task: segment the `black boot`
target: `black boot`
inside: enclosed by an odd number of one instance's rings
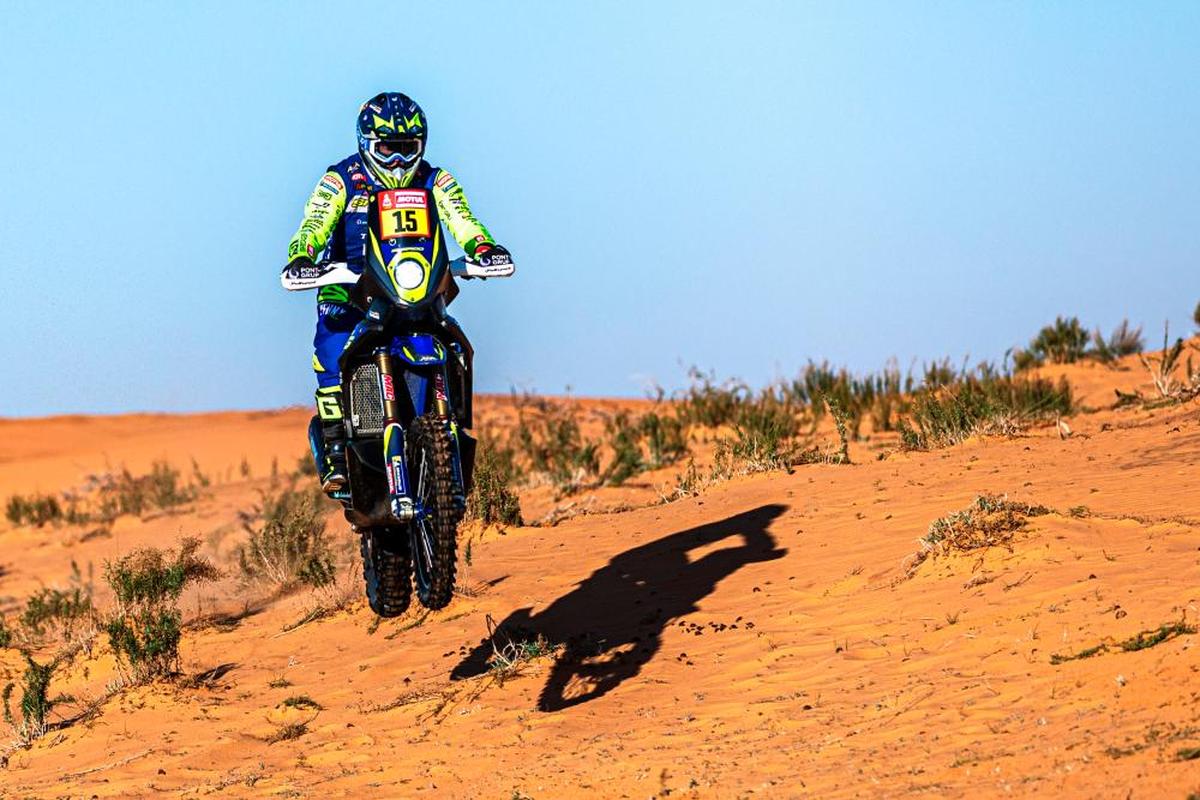
[[[326,460],[326,467],[321,476],[321,486],[323,491],[329,493],[343,489],[347,483],[346,440],[345,428],[343,422],[339,420],[322,422],[322,432],[325,446]]]

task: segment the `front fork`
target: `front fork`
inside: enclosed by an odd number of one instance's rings
[[[387,477],[390,507],[393,515],[397,520],[408,521],[415,518],[416,510],[411,494],[410,481],[405,459],[405,434],[401,421],[400,406],[396,398],[395,377],[390,353],[383,351],[375,355],[379,375],[381,396],[383,400],[384,422],[383,442],[385,470]]]
[[[452,453],[451,463],[456,485],[459,489],[454,496],[454,503],[462,509],[466,508],[465,483],[462,467],[462,459],[457,422],[452,419],[451,406],[446,388],[447,379],[445,365],[435,373],[435,406],[438,416],[447,427],[450,434]]]
[[[401,379],[393,371],[393,359],[388,351],[376,353],[376,361],[379,371],[384,414],[384,435],[383,444],[391,510],[397,520],[409,522],[425,512],[413,501],[411,477],[407,470],[405,432],[401,423],[400,405],[396,398],[396,382]],[[452,467],[457,487],[464,487],[457,426],[452,420],[451,406],[446,388],[446,373],[444,367],[434,372],[434,409],[437,416],[449,429],[453,450]],[[458,492],[455,497],[456,504],[465,506],[465,496]]]

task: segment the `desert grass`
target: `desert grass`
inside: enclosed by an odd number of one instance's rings
[[[1056,665],[1072,661],[1090,658],[1109,652],[1117,651],[1124,652],[1134,652],[1150,648],[1180,636],[1196,634],[1197,628],[1182,620],[1174,622],[1165,623],[1154,629],[1141,631],[1126,639],[1115,642],[1102,642],[1071,654],[1051,654],[1050,663]]]
[[[1026,378],[997,372],[982,366],[976,374],[967,376],[955,384],[918,391],[913,397],[908,411],[898,425],[902,448],[910,450],[927,450],[951,446],[977,435],[1014,435],[1025,426],[1038,421],[1051,420],[1070,413],[1074,406],[1070,385],[1064,378],[1056,382],[1045,378]]]
[[[123,467],[119,472],[91,476],[83,490],[52,494],[12,495],[5,503],[5,515],[11,524],[37,527],[67,525],[85,525],[96,522],[109,524],[122,515],[144,516],[153,512],[172,511],[195,500],[210,482],[197,468],[193,459],[194,476],[185,484],[180,471],[164,460],[154,462],[149,473],[136,476]]]

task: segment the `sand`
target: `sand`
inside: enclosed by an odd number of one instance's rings
[[[1200,636],[1184,635],[1129,653],[1118,644],[1142,631],[1200,618],[1200,423],[1196,405],[1110,409],[1115,389],[1150,391],[1143,371],[1127,361],[1120,370],[1090,365],[1059,368],[1094,410],[1069,417],[1070,437],[1051,424],[1015,438],[985,438],[935,452],[890,454],[887,439],[854,444],[852,466],[822,464],[735,479],[673,504],[657,501],[678,468],[640,477],[633,486],[573,497],[578,514],[552,526],[472,530],[472,564],[463,566],[465,593],[444,610],[378,622],[360,598],[331,616],[294,627],[321,599],[306,590],[280,598],[231,578],[185,593],[184,681],[123,690],[100,705],[96,714],[12,753],[0,776],[2,797],[109,797],[194,796],[531,798],[594,797],[1184,797],[1200,788],[1200,717],[1196,701]],[[43,585],[66,585],[72,562],[95,567],[139,545],[173,546],[183,534],[200,537],[203,552],[234,576],[241,512],[251,510],[276,471],[290,472],[304,451],[307,411],[0,421],[0,495],[78,487],[90,475],[124,465],[137,472],[159,457],[216,477],[204,495],[178,513],[120,520],[108,537],[72,527],[0,528],[0,604],[11,623],[25,596]],[[1051,507],[1004,547],[914,561],[930,522],[987,491]],[[567,646],[502,680],[486,668],[488,620]],[[57,676],[54,690],[98,698],[116,671],[102,640]],[[529,520],[564,505],[544,486],[522,497]],[[481,400],[481,417],[495,427],[512,420],[511,402]],[[0,651],[0,683],[17,679],[24,664],[12,649]],[[331,510],[329,532],[347,551],[356,545],[348,526]],[[292,741],[269,741],[286,722],[306,722],[308,731]],[[283,700],[309,696],[321,709],[286,709]],[[1101,643],[1110,645],[1093,657],[1052,663]],[[583,400],[596,413],[620,404]]]

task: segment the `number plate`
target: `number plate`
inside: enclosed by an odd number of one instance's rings
[[[428,205],[428,194],[422,190],[389,190],[378,193],[377,198],[381,240],[390,240],[405,237],[427,237],[431,235]]]

